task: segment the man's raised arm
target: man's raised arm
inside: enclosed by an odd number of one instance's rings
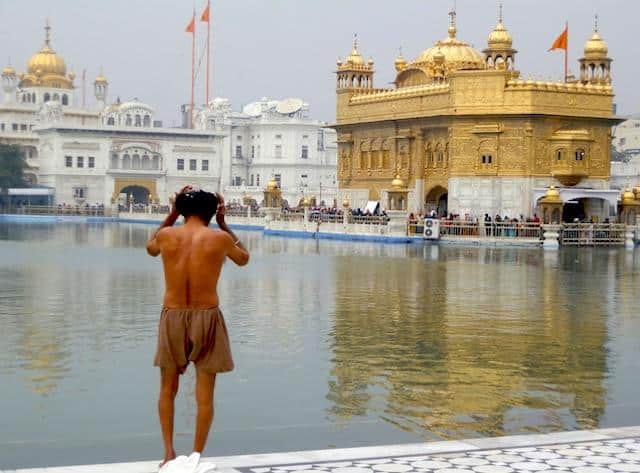
[[[240,266],[246,265],[249,261],[249,253],[237,237],[228,226],[225,221],[225,212],[226,210],[223,198],[221,194],[217,192],[218,204],[216,215],[216,222],[222,231],[228,234],[229,237],[227,247],[227,256],[235,263]]]
[[[178,212],[175,205],[175,200],[177,197],[177,195],[188,191],[191,189],[191,186],[185,186],[174,198],[169,215],[165,219],[161,225],[151,237],[148,241],[146,247],[147,252],[150,256],[157,257],[160,253],[160,248],[158,240],[158,236],[162,229],[173,226],[179,217],[179,213]]]

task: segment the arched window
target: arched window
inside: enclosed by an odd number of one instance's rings
[[[157,154],[153,156],[152,167],[152,169],[157,170],[161,169],[160,168],[160,158]]]
[[[143,121],[143,126],[146,127],[150,127],[151,125],[150,117],[149,115],[145,115]]]
[[[127,153],[125,154],[124,154],[122,162],[122,168],[125,169],[131,169],[131,158],[129,154]]]
[[[63,94],[62,97],[62,105],[66,105],[65,106],[69,104],[68,96],[67,94]]]
[[[125,125],[127,126],[131,126],[132,124],[132,119],[130,114],[127,114],[126,117]]]
[[[259,187],[260,187],[260,174],[257,174],[256,177],[256,186]]]
[[[113,118],[112,116],[107,119],[107,125],[115,126],[113,125],[115,125],[115,121],[114,116]]]
[[[148,170],[152,167],[150,166],[151,162],[149,156],[145,154],[145,155],[142,156],[142,169],[147,170]]]
[[[32,103],[36,103],[36,95],[37,94],[33,93],[31,95],[31,101]]]
[[[54,101],[60,101],[60,97],[58,93],[54,93],[52,99]]]
[[[45,103],[49,101],[50,101],[50,95],[49,93],[45,93],[43,99]]]
[[[585,160],[586,154],[584,150],[583,149],[579,149],[575,151],[575,160],[581,162]]]
[[[132,169],[140,169],[141,167],[140,157],[139,154],[133,154],[132,159]]]
[[[137,127],[141,127],[142,125],[142,120],[140,115],[138,114],[136,114],[135,117],[135,126]]]
[[[111,169],[118,169],[118,155],[117,153],[113,153],[111,156]]]
[[[556,161],[561,162],[559,161],[563,161],[566,153],[566,150],[564,149],[559,149],[557,150],[556,151]]]

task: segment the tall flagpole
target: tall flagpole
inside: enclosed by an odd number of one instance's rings
[[[566,23],[566,35],[567,39],[566,41],[565,56],[564,67],[565,83],[569,82],[568,81],[568,59],[569,43],[569,39],[568,20]]]
[[[189,117],[189,128],[193,128],[194,101],[195,81],[195,48],[196,26],[196,20],[195,22],[196,15],[195,8],[194,6],[192,24],[193,24],[192,39],[192,69],[191,92],[190,110]]]
[[[208,0],[207,5],[207,15],[208,13],[207,22],[207,50],[206,73],[206,103],[208,106],[210,99],[209,93],[210,87],[210,39],[211,19],[210,4],[210,0]]]

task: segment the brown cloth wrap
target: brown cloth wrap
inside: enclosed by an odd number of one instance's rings
[[[234,366],[227,329],[222,313],[218,308],[200,309],[179,309],[163,308],[159,324],[157,352],[155,356],[154,365],[163,368],[173,368],[183,374],[190,360],[198,367],[213,374],[232,371]]]

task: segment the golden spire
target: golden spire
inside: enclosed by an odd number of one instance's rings
[[[456,23],[456,18],[457,14],[456,12],[455,5],[449,13],[450,19],[450,25],[448,29],[449,37],[453,39],[456,37],[457,30]]]
[[[358,55],[358,40],[357,33],[354,33],[352,55]]]
[[[46,20],[44,30],[45,28],[45,44],[48,48],[50,45],[50,33],[51,27],[49,22],[49,18],[47,16]]]

